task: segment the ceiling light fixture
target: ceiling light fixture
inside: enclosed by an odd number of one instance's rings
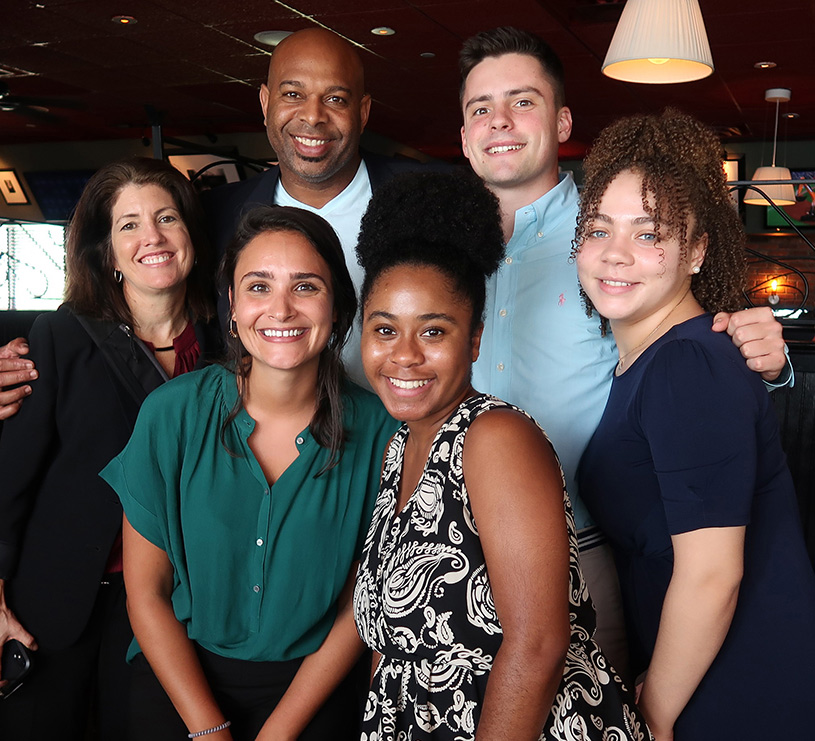
[[[260,43],[268,46],[275,47],[284,39],[293,33],[291,31],[273,30],[268,31],[264,31],[254,34],[254,39]]]
[[[744,203],[751,205],[768,206],[768,199],[779,206],[796,204],[795,195],[789,168],[776,166],[777,140],[780,102],[789,102],[791,95],[791,90],[783,88],[766,89],[765,96],[765,101],[776,103],[774,136],[773,137],[773,145],[772,166],[759,167],[753,175],[752,180],[756,185],[760,185],[763,194],[758,192],[755,188],[748,188],[744,198]],[[778,181],[780,180],[789,181],[789,184],[783,183],[772,183],[762,184],[762,181]]]
[[[132,16],[126,15],[116,15],[111,18],[111,22],[123,25],[130,25],[134,24],[138,22],[136,18]]]
[[[371,29],[371,33],[375,35],[382,36],[391,36],[395,34],[395,30],[389,27],[385,26],[376,27]]]
[[[775,62],[769,61],[762,61],[756,62],[753,66],[757,69],[769,69],[774,68],[777,66]]]
[[[435,53],[431,52],[422,52],[421,54],[420,52],[420,57],[428,59],[435,58]]]
[[[627,0],[621,15],[602,67],[602,72],[607,76],[621,81],[656,84],[688,82],[704,78],[713,72],[714,66],[698,0]]]

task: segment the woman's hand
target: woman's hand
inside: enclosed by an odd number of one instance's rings
[[[490,579],[496,610],[504,635],[489,677],[476,736],[478,741],[532,741],[538,738],[551,709],[552,702],[561,680],[570,637],[568,592],[569,588],[569,559],[567,526],[563,506],[562,475],[550,445],[533,422],[512,410],[500,409],[484,413],[473,422],[465,438],[463,460],[465,480]]]
[[[153,671],[189,730],[195,732],[219,726],[226,720],[215,699],[202,668],[193,642],[188,638],[185,626],[176,619],[172,604],[173,568],[166,553],[138,533],[124,516],[123,524],[124,574],[127,596],[127,608],[134,634]],[[225,730],[205,736],[206,741],[231,741],[231,731]]]
[[[350,671],[363,652],[364,646],[357,633],[354,621],[352,595],[358,564],[354,561],[338,601],[337,615],[330,631],[317,651],[305,657],[287,690],[257,736],[257,741],[295,741],[328,698]]]
[[[673,536],[674,562],[673,574],[664,600],[654,653],[637,703],[657,741],[673,738],[673,726],[718,653],[726,637],[735,611],[743,569],[745,527],[722,527],[701,529]]]
[[[5,601],[5,581],[0,578],[0,649],[4,646],[7,641],[14,639],[18,640],[30,649],[37,650],[37,645],[33,636],[23,627]],[[0,687],[5,685],[6,681],[0,681]],[[0,662],[0,677],[2,674],[2,665]]]

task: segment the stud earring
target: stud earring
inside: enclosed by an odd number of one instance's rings
[[[700,266],[696,265],[697,266],[693,266],[692,271],[693,274],[699,274],[701,270]]]

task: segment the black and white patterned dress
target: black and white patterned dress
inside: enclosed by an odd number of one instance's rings
[[[380,492],[364,548],[354,595],[355,620],[362,639],[383,657],[375,673],[364,713],[362,741],[474,740],[489,673],[502,640],[502,630],[495,609],[486,566],[463,477],[462,452],[467,428],[480,413],[497,408],[516,408],[491,396],[476,395],[463,402],[437,433],[420,481],[401,513],[394,517],[408,428],[404,425],[395,435],[387,451]],[[595,627],[594,611],[579,567],[576,535],[571,508],[564,486],[564,506],[570,545],[570,608],[571,638],[562,681],[539,739],[566,741],[647,739],[651,736],[620,681],[591,637]]]

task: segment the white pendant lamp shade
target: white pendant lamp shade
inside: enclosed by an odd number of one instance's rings
[[[796,204],[794,187],[792,182],[790,169],[776,165],[777,139],[778,134],[779,104],[791,100],[791,90],[784,88],[773,88],[765,91],[765,101],[776,103],[774,136],[773,141],[772,166],[764,166],[757,168],[752,179],[766,196],[752,189],[746,190],[743,203],[750,205],[769,206],[768,199],[772,200],[777,206],[792,205]],[[772,180],[786,180],[790,183],[762,185],[759,181],[770,181]]]
[[[757,181],[756,186],[778,206],[791,205],[796,204],[794,186],[791,179],[791,172],[787,167],[765,166],[757,169],[753,176],[752,181],[777,180],[788,180],[790,184],[767,184],[763,185]],[[769,206],[767,200],[764,196],[752,189],[748,189],[744,197],[744,203],[750,205]]]
[[[658,84],[686,82],[705,78],[713,72],[714,66],[698,0],[627,0],[601,70],[605,75],[621,81]]]

